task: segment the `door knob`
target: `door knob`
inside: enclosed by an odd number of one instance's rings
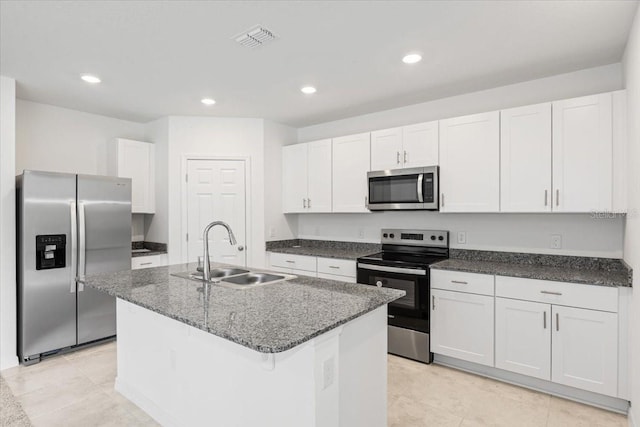
[[[239,250],[237,251],[242,251],[246,248],[244,246],[240,245],[239,245],[237,249]]]

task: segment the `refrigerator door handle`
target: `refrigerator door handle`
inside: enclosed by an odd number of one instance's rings
[[[85,207],[83,202],[79,202],[78,205],[79,238],[78,273],[78,292],[82,292],[84,289],[84,282],[86,271],[86,235],[85,212]]]
[[[70,206],[70,219],[71,229],[70,233],[71,245],[71,270],[70,289],[70,293],[76,293],[77,267],[77,220],[76,203],[71,201]]]

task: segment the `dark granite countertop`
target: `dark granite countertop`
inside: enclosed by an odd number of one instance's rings
[[[196,263],[145,269],[87,275],[86,285],[202,330],[263,353],[278,353],[292,348],[377,308],[387,304],[405,295],[404,291],[301,276],[291,280],[242,290],[231,289],[218,285],[210,285],[209,299],[205,301],[202,283],[173,276],[172,273],[196,270]],[[217,268],[223,264],[214,264]]]
[[[156,255],[165,254],[167,253],[167,245],[162,243],[151,242],[141,241],[132,242],[132,257],[136,257]]]
[[[381,251],[381,244],[353,242],[346,242],[304,239],[293,239],[289,240],[267,242],[266,247],[267,251],[287,254],[311,256],[351,260],[355,260],[361,256],[373,254]]]
[[[632,271],[622,260],[613,259],[535,254],[466,250],[451,249],[450,259],[430,265],[432,269],[448,270],[516,277],[614,287],[632,287]]]

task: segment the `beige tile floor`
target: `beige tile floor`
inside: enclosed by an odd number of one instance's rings
[[[436,426],[504,426],[513,427],[538,426],[561,427],[582,426],[606,426],[627,427],[628,423],[625,416],[482,377],[437,365],[426,365],[390,355],[388,365],[388,427]]]
[[[426,365],[389,355],[388,427],[437,426],[563,426],[627,426],[627,417],[474,375],[435,365]],[[158,426],[151,418],[113,389],[116,372],[116,343],[112,342],[77,352],[55,357],[29,367],[22,366],[3,371],[2,375],[34,426],[82,426]]]

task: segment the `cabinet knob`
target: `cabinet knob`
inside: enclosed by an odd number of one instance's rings
[[[383,283],[382,285],[382,281],[377,281],[376,284],[377,287],[382,287]]]
[[[242,251],[244,251],[245,247],[241,245],[239,245],[237,249],[237,250],[241,252]]]

